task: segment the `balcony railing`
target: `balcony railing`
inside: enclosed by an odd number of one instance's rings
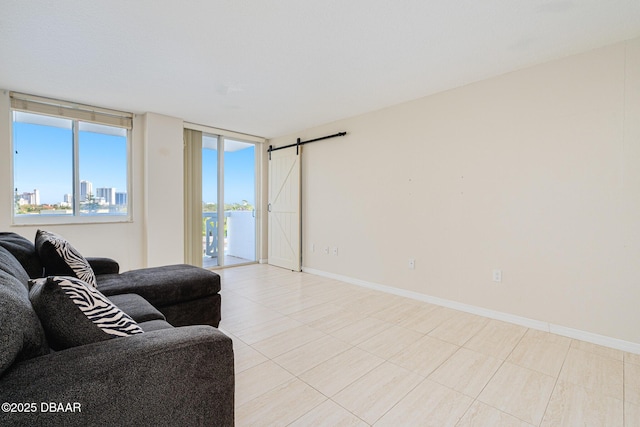
[[[255,260],[255,211],[224,211],[224,220],[222,226],[225,227],[224,252],[224,256],[237,258],[247,262]],[[217,258],[219,245],[218,236],[218,228],[220,225],[218,218],[217,212],[202,212],[204,226],[203,252],[205,257]]]
[[[218,257],[218,217],[217,212],[203,212],[204,228],[205,233],[204,252],[206,256],[214,257]],[[225,211],[224,214],[225,218],[228,217],[229,212]]]

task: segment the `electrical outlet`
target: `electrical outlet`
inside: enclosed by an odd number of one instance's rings
[[[336,247],[334,247],[332,251],[332,252],[334,256],[338,256],[338,248]]]
[[[494,283],[495,282],[501,282],[502,280],[502,272],[500,269],[497,269],[493,270],[493,275],[492,275]]]
[[[325,254],[329,254],[330,250],[331,249],[327,246],[328,247],[324,247],[324,252]]]
[[[408,268],[412,270],[415,269],[415,259],[409,259],[408,264]]]

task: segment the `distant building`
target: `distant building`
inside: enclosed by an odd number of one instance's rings
[[[96,190],[95,197],[104,199],[104,204],[109,205],[116,205],[116,188],[97,188]]]
[[[61,205],[66,206],[72,206],[73,204],[73,198],[72,194],[65,194],[63,197],[63,201],[61,204]]]
[[[116,192],[115,195],[115,204],[121,206],[127,205],[127,193],[125,192]]]
[[[35,189],[32,193],[28,192],[24,192],[24,193],[18,195],[18,204],[21,205],[39,205],[40,203],[40,197],[39,190]]]
[[[86,202],[87,200],[87,196],[91,194],[92,196],[93,194],[92,183],[88,181],[81,181],[80,184],[80,202]]]

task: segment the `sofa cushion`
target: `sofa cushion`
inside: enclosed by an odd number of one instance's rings
[[[143,298],[136,294],[122,294],[118,295],[112,295],[107,298],[116,305],[119,309],[123,311],[138,323],[154,320],[166,320],[164,315]]]
[[[220,290],[220,279],[219,275],[211,271],[185,264],[172,265],[132,270],[120,274],[98,275],[98,289],[107,296],[124,293],[134,293],[141,296],[157,308],[182,302],[190,301],[217,294]]]
[[[43,267],[38,256],[33,243],[29,240],[13,232],[0,232],[0,245],[9,251],[20,263],[31,278],[43,277]]]
[[[32,286],[29,295],[32,305],[41,321],[47,336],[49,343],[53,349],[58,350],[105,340],[111,338],[127,336],[143,332],[136,322],[112,303],[94,287],[74,277],[67,277],[49,276],[51,277],[32,280]]]
[[[113,259],[105,257],[86,257],[87,261],[93,270],[96,276],[102,274],[115,274],[119,273],[119,266],[118,262]]]
[[[28,359],[50,353],[43,328],[29,301],[27,290],[19,280],[4,271],[0,271],[0,375],[15,362]]]
[[[26,290],[28,290],[28,286],[29,276],[20,263],[8,250],[0,246],[0,270],[2,270],[16,278],[24,285]]]
[[[64,238],[54,233],[42,230],[38,230],[36,234],[35,246],[38,254],[44,266],[45,274],[49,276],[72,276],[78,278],[94,287],[97,284],[94,272],[86,259]]]

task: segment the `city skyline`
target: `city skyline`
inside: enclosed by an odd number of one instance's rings
[[[81,181],[81,188],[80,202],[86,202],[87,196],[91,194],[91,199],[96,200],[100,203],[100,199],[104,199],[104,204],[112,206],[121,206],[127,204],[127,192],[118,192],[115,187],[98,187],[94,193],[92,190],[92,182],[86,181]],[[73,204],[73,195],[70,193],[64,194],[61,201],[53,203],[40,203],[39,196],[40,191],[36,188],[31,192],[24,192],[20,193],[16,187],[15,191],[17,203],[20,205],[26,204],[31,205],[47,205],[70,206]],[[86,183],[83,188],[82,183]],[[85,192],[81,191],[85,188]]]

